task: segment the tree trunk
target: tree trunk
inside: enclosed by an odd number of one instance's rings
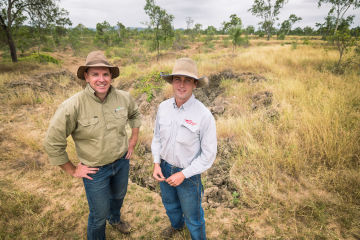
[[[13,40],[12,35],[10,29],[6,26],[4,21],[3,20],[2,16],[0,16],[0,24],[5,32],[6,35],[9,48],[12,60],[12,62],[17,62],[17,56],[15,44]]]
[[[17,58],[16,48],[12,37],[11,32],[10,33],[8,29],[6,30],[6,34],[8,42],[9,47],[12,60],[12,62],[16,62],[18,61]]]

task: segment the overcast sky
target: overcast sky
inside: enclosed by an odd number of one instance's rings
[[[156,0],[155,3],[175,17],[174,24],[174,28],[186,28],[186,17],[191,17],[195,23],[199,23],[203,25],[203,29],[210,25],[220,28],[223,21],[228,21],[231,14],[237,14],[242,20],[244,26],[252,25],[257,28],[260,20],[252,15],[248,10],[251,6],[254,0]],[[60,6],[70,12],[70,18],[74,27],[80,23],[88,27],[95,28],[96,24],[100,22],[107,21],[113,26],[118,22],[122,23],[127,27],[145,27],[143,23],[149,20],[144,10],[145,0],[60,0]],[[330,8],[330,5],[325,5],[320,8],[317,7],[317,0],[290,0],[280,12],[278,23],[288,18],[290,14],[294,14],[302,18],[301,22],[293,26],[296,27],[302,27],[309,26],[314,27],[316,22],[323,22]],[[360,9],[355,10],[349,9],[345,16],[352,15],[356,15],[353,26],[360,26]]]

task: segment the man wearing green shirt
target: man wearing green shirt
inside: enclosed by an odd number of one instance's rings
[[[78,67],[77,76],[88,83],[85,89],[66,100],[59,107],[51,120],[44,143],[45,150],[48,154],[50,163],[59,166],[72,176],[83,179],[90,211],[88,220],[87,239],[105,239],[105,233],[106,219],[114,227],[123,233],[130,233],[130,225],[120,218],[120,212],[127,189],[129,169],[129,160],[134,150],[138,137],[140,122],[140,114],[137,106],[129,93],[114,88],[111,84],[111,80],[119,76],[119,68],[110,65],[104,55],[99,51],[93,51],[87,57],[85,65]],[[70,134],[73,138],[80,163],[76,167],[69,160],[66,150],[67,143],[66,139]],[[128,122],[132,130],[131,138],[128,140],[125,127]]]

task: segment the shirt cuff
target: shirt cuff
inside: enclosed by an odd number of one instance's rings
[[[193,176],[194,175],[196,175],[192,173],[191,169],[187,168],[181,171],[184,175],[186,177],[184,178],[189,178]]]
[[[67,154],[65,152],[65,154],[57,156],[49,156],[49,159],[50,165],[57,166],[62,165],[70,161],[69,160],[69,159]]]
[[[158,156],[153,155],[153,157],[154,161],[152,162],[160,164],[161,162],[161,160],[160,155],[156,155]]]

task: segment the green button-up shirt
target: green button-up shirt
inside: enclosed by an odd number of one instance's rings
[[[103,102],[96,96],[94,91],[88,84],[85,89],[63,102],[59,107],[51,120],[44,142],[44,147],[49,156],[50,164],[55,165],[61,165],[67,163],[69,160],[66,150],[67,142],[66,138],[71,135],[75,143],[77,155],[80,161],[87,166],[102,166],[113,162],[121,157],[126,153],[128,146],[128,139],[125,127],[127,123],[133,128],[139,128],[141,124],[139,111],[135,102],[128,92],[118,90],[111,86],[108,94]]]

